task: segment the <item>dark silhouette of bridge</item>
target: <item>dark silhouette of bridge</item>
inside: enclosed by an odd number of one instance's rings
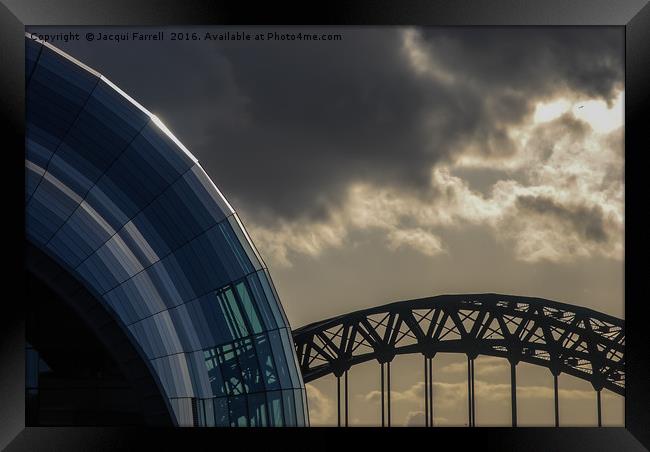
[[[604,387],[623,397],[625,392],[624,321],[590,309],[538,298],[496,294],[463,294],[438,296],[394,303],[350,313],[307,325],[294,331],[294,342],[305,383],[333,373],[337,379],[338,426],[348,425],[348,371],[354,365],[373,360],[380,364],[381,382],[381,426],[391,426],[391,362],[397,354],[422,354],[424,358],[425,426],[432,426],[434,417],[432,360],[438,351],[467,354],[468,384],[468,426],[475,426],[474,361],[479,354],[506,358],[510,362],[512,425],[517,426],[516,367],[520,361],[548,368],[554,377],[555,425],[559,426],[558,376],[562,372],[590,382],[597,393],[598,426],[602,426],[601,391]],[[344,419],[342,423],[341,390],[341,377],[344,381]]]

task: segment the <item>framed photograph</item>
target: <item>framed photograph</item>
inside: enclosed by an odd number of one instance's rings
[[[0,447],[7,450],[113,450],[215,444],[227,435],[238,441],[346,441],[349,433],[370,439],[397,436],[399,441],[435,440],[499,450],[646,450],[650,445],[648,338],[639,274],[643,244],[643,152],[649,144],[641,119],[648,110],[647,68],[650,64],[650,8],[645,0],[608,1],[462,1],[357,2],[344,5],[250,6],[210,2],[55,2],[2,0],[1,69],[10,178],[4,178],[19,221],[12,220],[18,300],[4,303],[1,357]]]

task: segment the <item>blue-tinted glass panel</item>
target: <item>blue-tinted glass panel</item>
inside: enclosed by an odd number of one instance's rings
[[[130,213],[136,208],[127,200],[121,199],[111,179],[103,176],[98,182],[88,193],[85,200],[88,204],[101,218],[108,223],[113,230],[119,230],[130,218]],[[123,203],[128,203],[130,209],[124,209]]]
[[[291,377],[292,383],[291,387],[296,388],[300,388],[302,385],[301,376],[299,375],[297,357],[296,359],[294,343],[290,332],[286,329],[280,329],[279,332],[282,339],[282,343],[284,349],[289,371]]]
[[[219,222],[223,220],[229,215],[233,213],[231,207],[226,203],[224,198],[219,194],[218,190],[210,180],[205,172],[198,163],[192,167],[191,171],[187,172],[184,177],[190,187],[215,222]]]
[[[202,216],[196,205],[195,197],[189,191],[182,177],[169,189],[165,191],[150,204],[139,216],[145,216],[148,223],[154,227],[157,235],[167,248],[174,250],[193,239],[214,224]]]
[[[43,243],[47,243],[55,232],[57,232],[67,219],[73,212],[82,199],[59,180],[46,172],[34,194],[27,206],[27,226],[29,229],[31,218],[39,219],[41,228],[39,231],[39,241]]]
[[[200,341],[199,335],[188,312],[186,304],[166,311],[164,311],[169,313],[172,322],[174,326],[174,330],[177,335],[183,349],[184,350],[200,350],[205,346]]]
[[[276,329],[277,325],[272,311],[261,284],[257,273],[255,273],[247,276],[248,287],[258,309],[266,330]],[[280,317],[279,312],[278,313],[278,317]]]
[[[31,196],[37,187],[40,182],[41,178],[44,174],[45,170],[41,167],[26,158],[25,163],[25,200],[27,201]]]
[[[194,289],[191,283],[188,279],[179,260],[176,255],[171,254],[161,261],[157,262],[146,270],[146,275],[150,278],[164,302],[166,306],[170,307],[178,305],[183,301],[187,301],[196,298],[198,294]],[[141,273],[133,279],[140,277]]]
[[[244,427],[248,425],[248,411],[247,400],[246,396],[233,396],[228,398],[229,408],[230,425],[234,427]]]
[[[269,425],[276,427],[281,427],[285,425],[284,421],[283,410],[282,391],[270,391],[266,393],[267,400],[267,404],[269,416]]]
[[[147,230],[148,225],[134,221],[127,222],[122,229],[117,233],[117,237],[126,245],[142,267],[147,267],[158,261],[161,256],[151,247],[149,238],[153,235],[152,230]]]
[[[205,416],[205,426],[210,427],[215,427],[215,416],[213,399],[201,399],[202,408]]]
[[[217,427],[226,427],[230,426],[229,413],[228,398],[224,397],[213,399],[214,408],[215,416],[215,423]]]
[[[90,255],[110,238],[115,232],[93,208],[88,204],[84,200],[76,209],[66,222],[52,238],[47,246],[57,254],[61,248],[71,249],[72,253],[65,261],[69,266],[75,268],[86,258]]]
[[[247,393],[264,391],[265,387],[264,386],[262,375],[260,371],[258,360],[252,338],[247,338],[235,342],[234,345],[236,349],[245,389]]]
[[[217,358],[221,371],[227,394],[243,394],[245,391],[242,379],[242,375],[235,350],[232,344],[227,344],[216,348]]]
[[[189,314],[193,318],[193,322],[200,330],[202,344],[217,345],[232,341],[234,338],[229,330],[227,319],[223,317],[222,313],[216,293],[211,293],[202,297],[195,302],[191,302],[187,304]]]
[[[32,73],[29,88],[26,94],[26,107],[27,121],[33,124],[52,136],[62,140],[71,127],[90,95],[99,80],[97,76],[83,69],[72,62],[60,57],[57,53],[44,46],[37,64]]]
[[[282,393],[283,410],[285,422],[287,426],[297,426],[297,420],[295,410],[294,390],[290,389],[288,390],[283,390]]]
[[[46,131],[34,124],[28,121],[25,126],[26,148],[26,160],[33,163],[44,171],[47,167],[55,149],[60,141],[59,138]]]
[[[124,98],[101,80],[90,96],[52,158],[49,165],[48,170],[80,196],[84,196],[135,137],[149,119],[144,113],[128,102],[124,102]]]
[[[222,230],[223,224],[228,222],[223,221],[218,225],[206,232],[205,236],[209,242],[208,246],[210,250],[212,259],[219,263],[219,272],[218,276],[225,276],[226,282],[239,280],[247,274],[246,269],[242,267],[233,250],[226,239]]]
[[[178,398],[171,398],[169,401],[173,412],[176,417],[178,425],[183,427],[188,426],[195,426],[194,416],[193,401],[193,397],[182,397]]]
[[[273,354],[269,340],[266,334],[261,334],[254,337],[254,341],[264,382],[267,390],[269,389],[273,390],[281,388],[280,383],[276,369]]]
[[[194,165],[194,161],[182,150],[170,138],[163,130],[152,122],[153,127],[147,127],[142,131],[141,135],[144,141],[140,142],[136,147],[142,151],[142,158],[147,161],[153,166],[154,170],[170,184],[176,179],[176,175],[183,173]]]
[[[128,235],[133,237],[125,240],[133,242],[133,247],[139,248],[143,261],[155,262],[167,256],[171,251],[170,247],[159,234],[155,226],[147,216],[144,211],[124,225],[124,230],[119,233],[124,236]]]
[[[261,259],[254,248],[244,228],[244,227],[236,213],[227,218],[232,230],[236,236],[250,264],[256,270],[260,270],[262,267]]]
[[[284,327],[289,327],[289,322],[287,318],[282,305],[279,300],[281,299],[278,295],[273,283],[268,269],[263,269],[260,273],[261,282],[269,287],[264,290],[269,290],[273,294],[268,298],[275,300],[275,305],[280,314],[282,318],[282,322],[278,321],[278,326],[282,323]],[[262,272],[266,276],[266,280],[262,281],[262,277],[261,276]]]
[[[138,314],[136,308],[142,305],[139,303],[134,303],[132,298],[130,298],[125,294],[129,289],[128,281],[127,283],[104,295],[104,299],[109,307],[112,308],[122,321],[127,325],[135,322],[141,318]]]
[[[194,397],[194,395],[185,355],[181,353],[160,358],[155,359],[150,361],[155,371],[158,375],[167,396],[173,398]]]
[[[292,383],[287,366],[286,358],[282,344],[282,341],[279,332],[277,330],[268,332],[268,335],[273,353],[273,356],[278,377],[282,388],[292,388]]]
[[[243,247],[233,229],[231,225],[228,221],[224,221],[219,224],[219,226],[231,252],[236,261],[237,266],[242,269],[243,275],[248,274],[254,271],[254,269]]]
[[[250,424],[251,428],[252,427],[268,426],[267,415],[267,411],[266,398],[264,393],[260,393],[256,394],[248,394],[248,408]]]
[[[114,269],[107,267],[107,262],[97,255],[95,254],[84,261],[76,270],[92,287],[98,293],[103,294],[117,285],[118,281],[112,271]]]
[[[303,407],[303,391],[300,389],[295,389],[294,392],[295,411],[296,415],[296,426],[305,426],[305,421]]]
[[[244,337],[249,335],[242,313],[231,288],[228,287],[216,293],[222,317],[226,320],[231,337],[236,338]]]
[[[287,325],[283,315],[280,308],[279,303],[275,297],[275,294],[268,280],[268,274],[263,271],[258,271],[256,274],[257,279],[259,282],[269,306],[273,314],[273,316],[278,327],[282,327]]]
[[[170,316],[169,311],[165,311],[147,318],[128,327],[137,339],[142,343],[149,343],[152,347],[148,350],[148,355],[150,359],[183,352],[184,350],[179,339]]]
[[[257,311],[256,306],[252,298],[251,298],[249,290],[244,280],[235,284],[236,291],[241,302],[243,310],[253,333],[259,333],[263,331],[263,327]]]
[[[206,233],[195,239],[191,242],[175,251],[174,254],[185,277],[196,294],[201,295],[206,294],[211,291],[226,284],[229,280],[219,266],[219,262],[215,258],[211,244]]]
[[[216,349],[212,348],[204,351],[205,363],[212,390],[215,396],[221,396],[226,395],[226,390],[224,381],[222,377],[219,361],[219,358],[217,354]]]
[[[86,193],[94,183],[95,179],[100,174],[89,174],[90,169],[81,167],[80,162],[72,162],[64,160],[70,148],[64,141],[59,147],[57,151],[50,160],[48,167],[48,172],[58,179],[79,197],[83,199]]]
[[[195,401],[196,411],[196,425],[199,426],[205,426],[206,424],[206,419],[205,406],[202,399],[198,399]]]

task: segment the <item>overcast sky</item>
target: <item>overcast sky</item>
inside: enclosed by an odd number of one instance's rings
[[[623,142],[623,28],[420,28],[380,27],[317,29],[342,35],[340,42],[169,41],[171,31],[195,31],[202,37],[207,28],[165,29],[166,41],[86,42],[86,31],[120,32],[126,29],[36,28],[38,33],[81,32],[81,41],[52,43],[102,73],[155,114],[192,151],[240,215],[270,269],[293,328],[331,316],[389,302],[446,293],[491,292],[537,296],[596,309],[618,317],[623,317],[624,164]],[[482,357],[477,362],[478,425],[509,423],[509,372],[505,361]],[[464,356],[437,356],[434,370],[441,406],[438,423],[462,425],[466,418]],[[552,380],[547,370],[519,365],[520,424],[552,424]],[[399,357],[401,373],[394,378],[396,424],[422,423],[422,357]],[[377,366],[369,364],[352,370],[351,383],[358,413],[350,418],[359,425],[378,421],[376,393]],[[574,425],[595,423],[595,395],[588,384],[563,376],[563,418]],[[309,387],[312,423],[334,423],[334,379],[322,379]],[[622,400],[607,392],[605,423],[622,425]],[[252,35],[272,28],[246,28]],[[151,33],[159,29],[128,29]]]

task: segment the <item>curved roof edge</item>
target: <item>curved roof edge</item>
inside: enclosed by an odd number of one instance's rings
[[[46,41],[42,40],[32,33],[25,32],[25,37],[37,42],[63,57],[74,64],[99,78],[105,82],[118,93],[149,117],[153,123],[175,143],[182,152],[192,160],[205,175],[215,191],[230,211],[228,215],[235,213],[235,210],[200,163],[197,157],[188,149],[183,144],[159,118],[125,92],[109,79],[98,71],[83,63],[67,53]],[[260,261],[263,268],[268,268],[265,261],[262,258],[258,250],[238,216],[235,216],[249,244],[254,251]]]
[[[485,293],[465,293],[443,294],[413,299],[401,300],[357,310],[338,315],[325,319],[307,324],[293,330],[295,335],[314,328],[336,323],[346,317],[377,313],[386,311],[392,308],[409,304],[424,304],[435,301],[444,302],[456,302],[477,297],[484,299],[488,297],[505,301],[511,301],[525,303],[531,303],[544,304],[547,306],[567,310],[576,311],[576,309],[584,313],[587,313],[596,318],[602,319],[614,324],[623,324],[624,320],[608,314],[589,308],[539,297],[487,292]]]

